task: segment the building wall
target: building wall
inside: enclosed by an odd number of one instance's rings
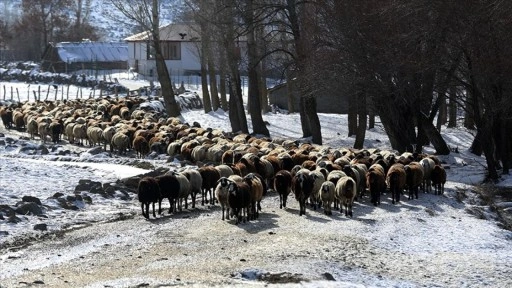
[[[181,42],[181,60],[166,60],[167,67],[173,75],[171,76],[195,75],[199,74],[200,68],[200,62],[197,50],[196,43],[192,42]],[[128,52],[129,56],[128,65],[139,73],[149,77],[156,77],[156,64],[155,60],[147,60],[147,53],[148,45],[143,42],[130,42],[128,46]]]

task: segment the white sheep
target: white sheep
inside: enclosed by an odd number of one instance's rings
[[[335,185],[330,181],[326,181],[322,183],[322,184],[319,191],[320,199],[323,205],[324,213],[327,215],[332,215],[331,207],[335,199]]]
[[[195,208],[196,194],[201,193],[202,183],[203,180],[201,175],[197,169],[196,169],[189,168],[181,172],[181,174],[185,175],[188,180],[189,180],[190,186],[190,192],[192,200],[192,208]]]
[[[340,212],[343,213],[343,205],[345,208],[345,216],[349,216],[352,217],[352,209],[353,203],[357,193],[357,187],[356,182],[352,178],[348,176],[344,176],[339,179],[335,187],[335,196],[336,200],[340,202]]]

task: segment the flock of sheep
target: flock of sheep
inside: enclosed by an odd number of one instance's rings
[[[270,189],[279,193],[280,208],[286,207],[287,197],[293,192],[300,207],[299,215],[305,214],[308,203],[314,210],[321,207],[326,215],[332,215],[333,207],[351,218],[354,201],[368,196],[374,205],[379,205],[382,194],[389,190],[393,204],[399,202],[402,194],[407,190],[409,199],[418,198],[418,191],[431,192],[433,185],[435,194],[443,194],[446,172],[436,156],[424,154],[403,153],[374,149],[339,149],[280,139],[258,138],[246,134],[230,135],[218,129],[202,128],[197,122],[190,126],[176,118],[164,118],[156,111],[141,109],[139,105],[147,99],[137,97],[117,98],[104,97],[100,99],[82,99],[55,101],[24,102],[0,107],[0,115],[5,128],[28,132],[33,140],[37,135],[44,142],[50,140],[58,144],[64,134],[69,143],[92,146],[99,145],[121,154],[133,151],[141,158],[151,152],[177,157],[197,164],[198,168],[189,167],[181,171],[173,171],[154,177],[145,177],[139,181],[138,194],[143,216],[149,218],[149,205],[153,208],[153,217],[157,217],[155,205],[159,203],[158,212],[162,214],[162,201],[167,198],[169,202],[169,213],[188,208],[189,197],[193,208],[196,203],[196,195],[201,194],[201,204],[218,202],[222,209],[222,220],[234,217],[236,223],[257,219],[261,208],[260,202]]]

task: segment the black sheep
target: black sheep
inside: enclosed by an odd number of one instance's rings
[[[152,203],[153,211],[153,215],[156,219],[155,207],[155,203],[159,201],[161,196],[160,191],[159,185],[157,181],[154,177],[144,177],[139,181],[138,190],[138,198],[141,203],[142,214],[145,218],[149,219],[149,204]]]
[[[276,173],[274,180],[274,188],[277,192],[279,194],[280,204],[280,208],[281,210],[284,206],[286,209],[286,206],[287,198],[291,191],[292,180],[292,176],[290,172],[286,170],[281,170]]]
[[[247,183],[243,182],[232,182],[228,184],[228,204],[231,209],[233,217],[234,215],[236,220],[237,225],[243,218],[244,222],[247,218],[248,210],[251,203],[251,189]],[[239,215],[241,210],[243,215]]]
[[[159,206],[159,214],[163,213],[162,212],[161,205],[163,199],[166,198],[169,200],[169,213],[174,212],[175,200],[179,198],[180,189],[180,185],[178,180],[174,174],[170,173],[171,174],[166,174],[155,177],[160,189],[160,196],[158,200]]]

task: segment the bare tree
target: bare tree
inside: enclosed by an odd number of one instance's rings
[[[160,25],[159,20],[160,4],[158,0],[133,0],[129,1],[119,0],[110,0],[114,6],[127,18],[137,23],[148,33],[148,37],[151,41],[151,45],[154,51],[155,60],[158,79],[160,83],[165,106],[167,114],[172,117],[177,117],[181,116],[180,107],[175,98],[172,82],[170,77],[170,73],[168,69],[162,52],[160,40]]]

